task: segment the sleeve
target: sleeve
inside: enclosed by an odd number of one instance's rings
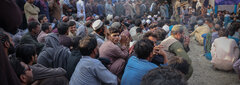
[[[32,8],[30,4],[28,4],[24,6],[24,9],[25,11],[31,13],[29,14],[37,15],[38,14],[37,9],[36,11],[33,7]]]
[[[237,43],[233,40],[232,42],[234,43],[232,44],[233,46],[234,58],[235,56],[234,61],[236,61],[238,59],[239,55],[239,49]]]
[[[240,68],[240,59],[238,59],[233,65],[233,70],[234,68],[235,72],[239,74]]]
[[[169,49],[171,49],[169,50],[176,54],[176,56],[182,57],[183,59],[187,60],[187,61],[190,65],[192,61],[191,60],[188,55],[184,49],[184,48],[180,42],[176,42],[172,44]]]
[[[125,59],[128,55],[128,49],[124,46],[121,47],[121,48],[117,46],[113,48],[115,49],[112,51],[113,55],[117,56],[115,57],[120,57]]]
[[[112,74],[99,60],[97,65],[95,65],[95,72],[98,79],[101,80],[102,83],[103,81],[104,85],[117,85],[118,84],[117,80],[117,76],[113,74]]]
[[[34,80],[36,80],[52,77],[63,76],[67,73],[66,72],[63,68],[50,68],[44,67],[44,66],[40,64],[38,64],[31,66],[31,67],[33,71],[33,76]]]

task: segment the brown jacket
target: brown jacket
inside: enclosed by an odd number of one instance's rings
[[[57,4],[59,3],[55,1],[57,0],[52,0],[49,2],[49,6],[50,16],[51,16],[58,20],[62,19],[61,18],[61,13],[60,4]]]

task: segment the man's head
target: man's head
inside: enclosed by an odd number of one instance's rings
[[[147,59],[147,60],[151,61],[151,60],[153,56],[153,51],[154,45],[152,41],[148,39],[143,39],[139,41],[134,45],[134,50],[136,54],[139,59]]]
[[[181,25],[175,25],[172,29],[171,34],[173,37],[181,42],[183,42],[184,38],[184,27]]]
[[[35,45],[31,44],[22,44],[24,45],[19,45],[16,49],[16,57],[25,63],[29,65],[34,65],[32,64],[36,63],[37,59],[37,54],[36,50]]]
[[[105,36],[104,31],[105,33],[105,28],[104,24],[101,20],[97,20],[93,22],[95,23],[92,24],[92,28],[93,28],[95,32],[102,36]]]
[[[157,30],[157,23],[152,23],[149,27],[150,31],[154,32],[155,31]]]
[[[157,39],[158,41],[162,41],[166,38],[167,32],[163,29],[159,29],[155,31],[156,36],[157,34]]]
[[[139,19],[138,18],[135,22],[135,26],[140,27],[142,24],[141,20]]]
[[[151,40],[154,44],[155,45],[157,41],[157,35],[153,32],[148,32],[144,34],[143,38]]]
[[[136,29],[136,33],[142,33],[142,28],[137,27],[139,28]]]
[[[11,64],[15,72],[20,80],[22,84],[23,85],[27,85],[32,83],[33,79],[32,69],[26,64],[25,63],[20,61],[15,58],[11,58],[10,61]]]
[[[83,39],[79,41],[79,47],[80,51],[83,56],[91,56],[92,58],[96,58],[97,57],[99,52],[98,51],[97,45],[97,41],[95,37],[96,36],[91,35],[89,35],[83,38]]]
[[[58,24],[58,33],[61,35],[68,35],[69,27],[68,29],[68,24],[64,22],[62,22]]]
[[[43,23],[41,28],[43,32],[44,31],[46,33],[51,33],[52,29],[52,27],[50,23]]]
[[[4,47],[5,54],[9,54],[7,55],[15,53],[14,43],[13,42],[11,37],[5,33],[0,31],[0,40],[2,44]]]
[[[119,35],[120,37],[120,30],[117,28],[115,28],[111,27],[110,29],[109,27],[108,39],[114,43],[114,44],[118,44],[120,39]]]
[[[221,28],[220,24],[215,24],[213,31],[213,32],[218,31],[221,29]]]
[[[142,80],[141,85],[187,85],[187,83],[184,79],[180,72],[170,67],[159,67],[151,70],[146,74],[145,74]]]
[[[39,14],[38,20],[41,24],[49,22],[48,21],[48,20],[45,14],[41,14],[40,16]]]
[[[189,71],[190,64],[184,59],[181,57],[174,56],[176,57],[171,57],[173,58],[169,59],[168,64],[169,66],[180,71],[181,72],[185,75],[187,75]]]
[[[69,21],[68,23],[69,27],[69,31],[72,33],[76,33],[76,25],[75,21]]]
[[[225,29],[220,29],[218,32],[219,37],[228,37],[229,31]]]
[[[30,33],[34,36],[38,36],[39,32],[40,34],[41,29],[40,28],[40,24],[37,22],[32,22],[28,23],[28,29]]]

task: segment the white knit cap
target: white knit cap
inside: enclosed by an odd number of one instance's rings
[[[104,23],[100,20],[96,20],[92,25],[92,27],[94,30],[98,30],[103,24]]]
[[[109,14],[107,16],[107,20],[109,20],[113,19],[113,15]]]

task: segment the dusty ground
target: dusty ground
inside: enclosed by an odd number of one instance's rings
[[[191,39],[190,47],[191,51],[187,53],[189,54],[189,55],[192,60],[192,64],[193,68],[194,69],[193,74],[189,80],[188,79],[188,84],[191,85],[240,85],[240,80],[238,80],[238,77],[236,73],[232,72],[227,72],[219,71],[212,69],[210,62],[210,61],[205,58],[205,56],[203,56],[204,50],[203,46],[198,45],[196,41],[192,38]]]

